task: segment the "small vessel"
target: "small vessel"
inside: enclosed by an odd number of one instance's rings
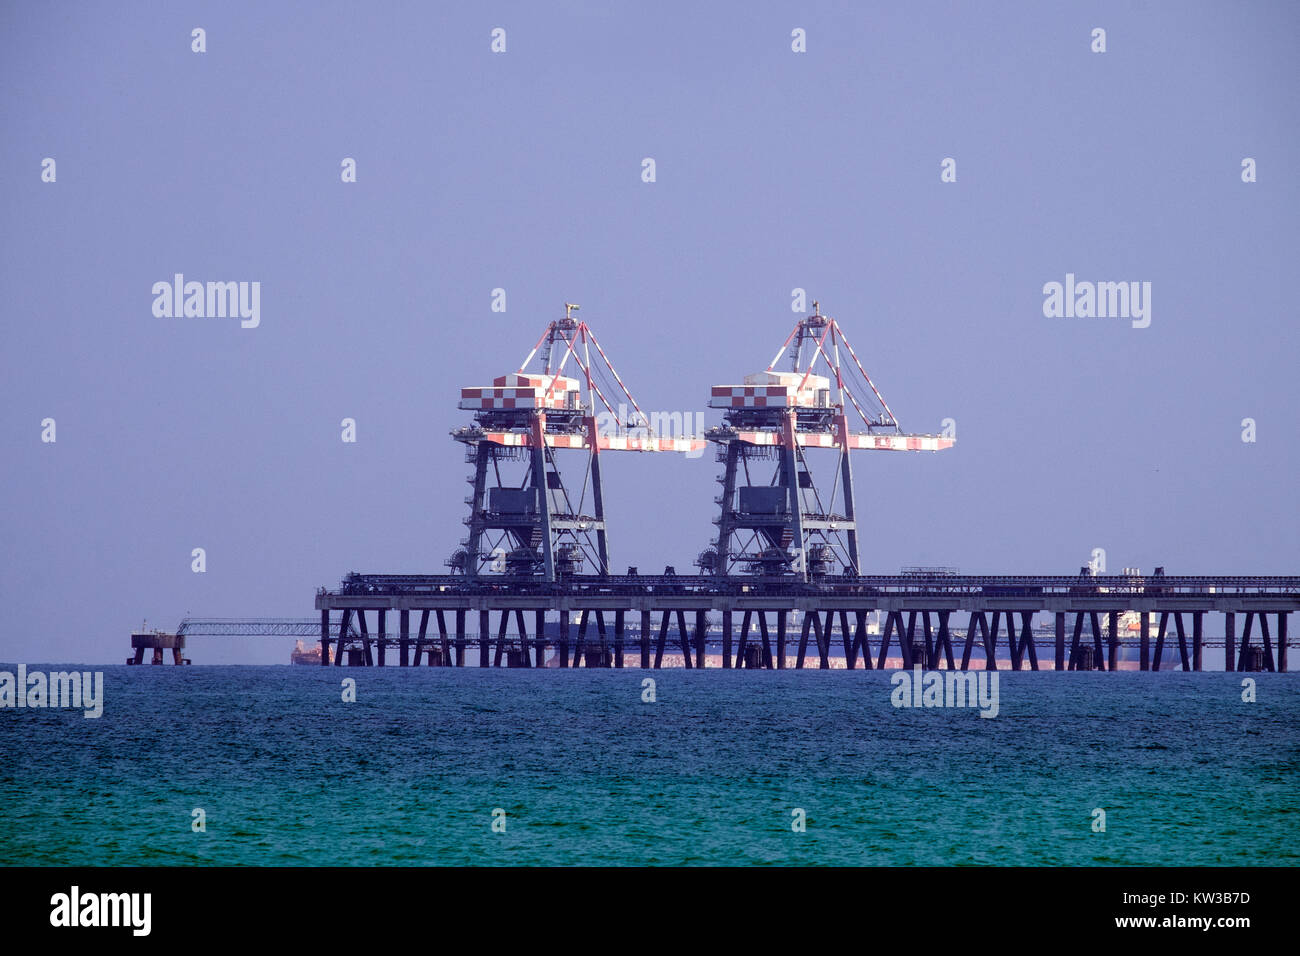
[[[321,647],[319,643],[310,648],[306,647],[301,639],[298,639],[291,655],[291,664],[310,664],[321,665]],[[326,663],[330,662],[331,657],[330,652],[326,650]]]

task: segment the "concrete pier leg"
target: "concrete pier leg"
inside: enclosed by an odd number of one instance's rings
[[[350,609],[345,609],[341,616],[339,627],[337,645],[334,660],[335,666],[342,666],[344,653],[344,644],[350,627],[352,612]]]
[[[1271,672],[1275,672],[1275,662],[1272,647],[1272,643],[1270,631],[1268,623],[1268,616],[1267,612],[1260,612],[1258,615],[1260,626],[1264,657],[1264,666],[1267,671]]]
[[[840,624],[842,641],[845,655],[846,669],[855,669],[859,633],[856,627],[851,630],[848,621],[848,611],[840,611]],[[864,625],[865,617],[863,612],[856,612],[855,625],[860,624]]]
[[[1279,612],[1277,633],[1278,651],[1277,668],[1278,672],[1287,672],[1287,634],[1288,612]]]
[[[1188,650],[1184,629],[1183,616],[1182,612],[1174,612],[1174,618],[1175,628],[1178,636],[1181,668],[1184,672],[1188,672],[1192,670],[1191,660]]]
[[[573,667],[577,668],[581,667],[584,655],[590,657],[587,645],[587,634],[590,615],[590,611],[583,611],[579,619],[579,625],[574,647]],[[587,664],[590,666],[590,659]]]
[[[696,666],[701,669],[705,667],[705,644],[707,633],[707,610],[696,610],[695,638],[696,644]]]
[[[1012,671],[1020,671],[1020,656],[1015,616],[1013,611],[1006,611],[1006,622],[1008,637],[1009,656]]]
[[[679,633],[679,641],[684,657],[684,666],[689,670],[692,666],[690,640],[690,636],[686,624],[684,611],[679,610],[677,613],[677,618]]]
[[[597,630],[599,635],[600,667],[608,667],[610,658],[609,655],[608,636],[603,611],[596,610],[596,616]]]
[[[1055,669],[1060,671],[1065,669],[1065,612],[1055,612]]]
[[[1106,659],[1103,651],[1101,631],[1100,627],[1098,614],[1095,612],[1090,612],[1090,621],[1094,640],[1093,647],[1093,667],[1097,669],[1104,669],[1106,665]]]
[[[748,636],[752,621],[752,612],[747,610],[742,615],[741,627],[737,644],[735,666],[738,670],[748,666],[745,655],[749,646]],[[730,625],[724,618],[724,634]],[[729,655],[725,656],[729,660]]]
[[[1242,632],[1238,664],[1238,670],[1246,670],[1245,662],[1252,646],[1250,641],[1253,622],[1254,622],[1255,612],[1246,612],[1245,625]]]
[[[732,662],[733,620],[731,610],[723,610],[722,615],[723,641],[723,660],[722,665],[723,669],[731,669]]]
[[[320,634],[321,656],[321,664],[326,667],[329,663],[330,657],[329,612],[328,609],[322,609],[320,613]]]
[[[651,613],[649,609],[641,609],[640,614],[640,651],[641,669],[650,669],[650,643]]]
[[[976,636],[980,629],[980,621],[984,613],[972,611],[969,619],[963,651],[960,670],[964,671],[968,670]],[[889,629],[887,624],[885,635],[885,642],[887,642]],[[889,620],[892,624],[892,613]],[[883,657],[883,643],[882,645],[882,659]]]
[[[399,667],[409,667],[410,633],[410,614],[409,610],[404,609],[399,612]]]
[[[439,643],[442,659],[441,666],[453,667],[453,658],[450,649],[452,645],[449,642],[448,630],[443,610],[439,609],[435,611],[436,622],[439,634]],[[426,651],[426,661],[428,659]]]
[[[535,667],[541,668],[545,666],[546,650],[545,625],[546,621],[546,609],[538,608],[535,614],[534,642],[535,646]]]
[[[819,669],[829,669],[829,649],[831,641],[833,624],[833,612],[827,611],[824,623],[819,625],[817,612],[813,612],[815,631],[818,643],[819,661]]]
[[[1151,660],[1150,654],[1151,650],[1149,634],[1150,612],[1142,611],[1139,616],[1140,620],[1140,671],[1149,671]]]
[[[1235,619],[1235,613],[1230,611],[1225,613],[1225,672],[1235,672],[1236,664]]]
[[[356,613],[361,633],[363,645],[363,654],[364,666],[373,666],[373,656],[371,643],[371,639],[369,634],[367,621],[364,609],[358,609]]]
[[[421,655],[424,650],[430,614],[430,610],[422,610],[417,638],[415,644],[415,648],[413,665],[418,667],[421,659]]]
[[[1082,644],[1082,634],[1084,622],[1084,611],[1076,612],[1068,666],[1070,670],[1080,670],[1080,651]]]
[[[523,668],[529,668],[531,664],[531,659],[529,643],[523,609],[515,609],[514,614],[519,637],[519,652],[517,656],[517,666]]]
[[[777,648],[777,669],[785,669],[786,665],[786,646],[787,616],[788,612],[785,610],[777,610],[777,636],[776,640]]]
[[[559,667],[568,669],[570,660],[570,646],[569,642],[570,614],[569,610],[560,610],[559,615],[559,637],[558,637],[560,656]]]
[[[1040,670],[1037,650],[1032,629],[1032,622],[1033,612],[1022,612],[1021,642],[1022,654],[1027,646],[1031,670],[1036,671]]]
[[[795,668],[801,670],[804,666],[809,635],[813,616],[816,612],[805,612],[803,620],[800,639],[797,652]]]
[[[624,655],[625,651],[624,646],[626,634],[625,629],[625,611],[616,609],[614,623],[614,635],[615,669],[623,669],[625,661]]]
[[[667,634],[671,621],[671,612],[667,610],[661,611],[660,625],[656,645],[656,650],[653,668],[660,669],[662,665],[662,661],[665,649]]]
[[[499,613],[499,625],[493,661],[493,666],[498,667],[502,666],[503,657],[505,653],[506,635],[511,611],[502,609]]]

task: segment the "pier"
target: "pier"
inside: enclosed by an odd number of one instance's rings
[[[904,667],[968,669],[977,650],[976,666],[997,670],[999,652],[1006,653],[1011,670],[1116,670],[1121,641],[1116,625],[1122,612],[1141,615],[1139,670],[1201,671],[1203,662],[1207,615],[1222,615],[1225,670],[1287,671],[1289,614],[1300,609],[1300,576],[991,576],[943,575],[829,576],[818,581],[678,575],[583,577],[565,581],[353,573],[336,589],[321,589],[316,596],[321,647],[335,646],[334,666],[350,658],[385,667],[390,649],[397,648],[399,666],[418,665],[433,652],[442,666],[538,666],[552,649],[560,666],[661,667],[666,650],[681,651],[686,667],[705,667],[707,644],[721,645],[722,669],[830,668],[831,646],[841,647],[846,668],[883,668],[894,647]],[[1033,626],[1045,614],[1053,624],[1054,640],[1041,647]],[[869,635],[865,619],[878,610],[886,621],[879,635]],[[709,614],[721,616],[720,637],[710,640]],[[954,640],[953,627],[964,623],[965,636]],[[794,611],[800,612],[798,629],[789,626]],[[671,631],[678,646],[667,646]]]

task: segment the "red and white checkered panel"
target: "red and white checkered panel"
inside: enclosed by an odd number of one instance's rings
[[[547,395],[546,387],[494,387],[490,388],[462,388],[458,407],[462,409],[522,409],[541,408],[560,409],[577,406],[576,392],[557,390]],[[570,395],[574,396],[573,400],[568,399]]]
[[[713,387],[709,404],[712,408],[769,407],[824,407],[824,403],[828,403],[828,393],[824,390],[806,389],[800,391],[794,387],[779,385],[724,385]]]
[[[750,407],[789,407],[795,390],[784,386],[714,386],[711,391],[710,407],[719,408]]]
[[[493,387],[535,387],[546,388],[550,387],[552,380],[557,378],[553,375],[526,373],[517,372],[494,378]],[[579,386],[578,380],[565,376],[558,376],[558,380],[554,390],[558,392],[578,390]]]

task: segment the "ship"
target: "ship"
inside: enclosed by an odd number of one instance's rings
[[[310,664],[321,665],[321,647],[319,643],[310,648],[306,647],[300,638],[296,643],[295,647],[291,654],[291,664]],[[332,659],[330,651],[326,650],[326,663],[330,663]]]

